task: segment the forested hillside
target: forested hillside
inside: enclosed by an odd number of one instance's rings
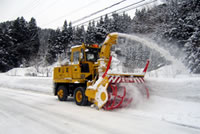
[[[34,18],[32,18],[28,23],[22,16],[13,21],[5,22],[0,24],[0,71],[4,72],[12,68],[22,66],[24,67],[36,64],[43,66],[51,65],[58,60],[58,56],[67,52],[72,45],[77,45],[83,42],[90,44],[95,43],[101,44],[108,33],[115,32],[134,34],[134,33],[141,34],[153,39],[158,42],[163,42],[159,44],[161,45],[165,44],[164,48],[173,48],[173,53],[178,53],[181,51],[186,54],[183,61],[192,73],[200,73],[200,0],[170,0],[164,4],[139,10],[137,10],[133,18],[126,14],[113,14],[112,17],[104,16],[97,22],[90,22],[86,30],[83,26],[77,27],[73,27],[72,23],[65,21],[62,27],[55,30],[51,29],[42,29],[38,27]],[[126,55],[126,59],[129,59],[129,62],[133,61],[132,56],[130,61],[129,55]],[[155,66],[156,69],[159,66]]]
[[[151,37],[162,44],[162,42],[168,42],[166,47],[171,48],[170,51],[174,51],[174,48],[178,48],[172,53],[179,53],[180,50],[185,54],[183,63],[184,62],[187,67],[194,73],[200,73],[200,0],[172,0],[164,4],[155,7],[151,9],[144,9],[137,11],[130,27],[129,33],[151,34]]]
[[[11,22],[7,22],[0,24],[0,71],[6,71],[14,67],[18,67],[23,64],[23,65],[28,66],[30,65],[29,62],[32,59],[36,58],[40,45],[38,33],[39,33],[39,29],[36,24],[36,20],[33,18],[28,22],[27,23],[23,17],[19,18],[15,19],[17,20]]]

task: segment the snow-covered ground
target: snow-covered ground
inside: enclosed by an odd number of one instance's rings
[[[68,102],[62,102],[58,101],[57,97],[53,96],[52,89],[52,77],[38,77],[16,76],[9,76],[6,74],[0,74],[0,133],[5,134],[26,134],[24,133],[33,134],[44,134],[79,133],[115,133],[158,134],[200,134],[200,77],[198,76],[176,75],[176,77],[172,76],[163,77],[163,71],[147,73],[146,85],[150,90],[150,99],[144,99],[138,94],[135,99],[136,103],[134,103],[128,108],[111,111],[98,110],[92,107],[85,107],[77,106],[71,97]],[[132,88],[132,90],[140,90],[136,89]]]
[[[52,94],[53,89],[52,91],[53,86],[52,79],[51,77],[38,77],[22,76],[10,76],[6,74],[0,74],[0,87],[3,87],[8,88],[21,90],[32,91],[43,93]]]

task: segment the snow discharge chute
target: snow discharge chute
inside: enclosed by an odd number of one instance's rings
[[[117,33],[113,33],[108,35],[101,49],[100,55],[100,59],[98,61],[98,68],[99,76],[98,80],[93,80],[92,82],[88,82],[85,94],[88,98],[89,101],[94,103],[99,109],[103,108],[106,110],[111,110],[128,106],[134,99],[133,97],[129,97],[128,92],[126,88],[127,87],[120,84],[124,83],[145,84],[144,77],[149,65],[149,61],[148,59],[145,68],[144,66],[143,72],[139,74],[129,73],[112,72],[110,68],[112,62],[111,49],[112,45],[116,44],[117,43],[118,35]],[[144,87],[145,89],[145,93],[147,98],[149,98],[149,92],[148,88]]]

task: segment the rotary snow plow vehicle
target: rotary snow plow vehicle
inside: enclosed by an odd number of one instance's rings
[[[95,44],[93,45],[86,45],[84,44],[77,46],[71,48],[71,52],[70,63],[65,63],[59,67],[55,67],[54,70],[53,80],[54,82],[54,95],[57,95],[59,100],[63,101],[67,100],[68,96],[73,96],[75,101],[77,105],[82,105],[80,106],[91,104],[91,103],[95,104],[98,109],[104,108],[106,110],[112,110],[114,109],[128,106],[135,99],[128,95],[126,87],[121,84],[131,83],[144,84],[144,77],[148,67],[150,61],[147,61],[145,68],[141,74],[126,73],[113,73],[110,70],[110,66],[112,62],[111,49],[112,45],[117,44],[118,34],[116,33],[109,34],[101,47]],[[145,95],[148,99],[149,95],[149,91],[145,86]]]

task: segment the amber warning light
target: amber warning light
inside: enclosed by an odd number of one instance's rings
[[[93,44],[92,47],[97,48],[99,47],[98,44]]]

